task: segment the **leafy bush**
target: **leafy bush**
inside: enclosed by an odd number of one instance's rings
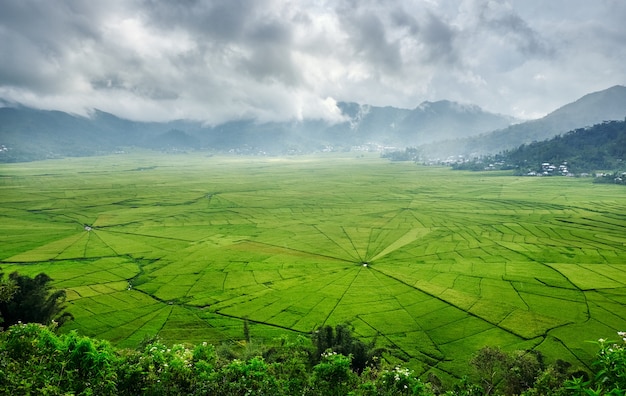
[[[369,365],[375,364],[377,360],[382,354],[384,350],[375,348],[375,341],[369,344],[363,342],[352,335],[352,328],[346,324],[339,324],[334,329],[330,326],[324,326],[315,331],[311,337],[316,348],[317,353],[315,363],[319,362],[324,354],[329,350],[347,356],[351,356],[351,368],[359,374]]]
[[[545,368],[541,356],[533,352],[504,352],[497,348],[486,347],[477,352],[471,363],[476,369],[478,384],[464,377],[446,391],[432,376],[425,382],[408,369],[400,366],[391,368],[368,366],[360,374],[352,369],[352,357],[328,350],[322,354],[319,363],[310,366],[311,346],[300,337],[293,341],[283,338],[266,351],[269,361],[261,356],[229,360],[221,358],[212,345],[203,343],[194,347],[182,345],[167,346],[157,339],[150,340],[138,350],[117,350],[107,342],[83,337],[74,332],[62,335],[55,334],[55,326],[46,327],[40,324],[18,324],[0,333],[0,388],[4,394],[138,395],[311,395],[389,396],[396,395],[429,396],[439,395],[454,396],[514,395],[535,396],[598,395],[624,395],[626,388],[626,332],[618,333],[623,340],[616,342],[598,340],[599,351],[590,377],[580,372],[572,373],[570,364],[559,360]]]
[[[51,329],[40,324],[19,324],[11,327],[3,333],[0,345],[0,388],[11,394],[27,394],[31,393],[60,394],[70,391],[80,395],[98,394],[103,395],[115,394],[117,377],[113,368],[117,359],[114,351],[108,342],[95,340],[78,335],[74,331],[60,338]]]

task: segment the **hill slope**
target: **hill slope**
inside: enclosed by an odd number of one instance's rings
[[[575,101],[560,108],[540,119],[529,121],[475,137],[451,142],[441,145],[424,147],[424,151],[428,153],[430,157],[454,155],[467,155],[492,154],[536,141],[542,141],[571,130],[596,124],[608,120],[623,120],[626,116],[626,86],[615,86],[605,90],[588,94]]]
[[[516,169],[519,174],[534,174],[555,175],[578,174],[586,172],[626,170],[626,121],[607,121],[587,128],[580,128],[544,141],[523,145],[514,150],[508,151],[492,156],[486,156],[474,161],[454,164],[455,169],[471,169],[478,170],[499,168],[510,169]]]
[[[520,146],[519,148],[503,154],[503,159],[522,170],[537,170],[542,163],[560,164],[566,162],[570,170],[574,172],[589,172],[599,170],[611,170],[623,167],[626,156],[626,121],[610,121],[587,128],[580,128],[545,141]]]

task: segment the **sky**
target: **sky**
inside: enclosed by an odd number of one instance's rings
[[[341,120],[338,101],[413,109],[424,101],[450,100],[479,106],[488,111],[527,119],[538,118],[589,93],[626,83],[626,0],[193,0],[164,1],[152,0],[0,0],[0,98],[33,107],[89,115],[96,108],[131,120],[152,121],[191,119],[213,125],[236,119],[254,119],[262,122],[310,119]]]

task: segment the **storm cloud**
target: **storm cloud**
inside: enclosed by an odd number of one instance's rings
[[[478,105],[490,111],[528,118],[537,117],[590,92],[626,83],[626,3],[620,0],[550,0],[454,0],[443,2],[431,0],[384,1],[264,0],[183,0],[174,2],[147,0],[80,1],[0,0],[0,98],[35,107],[87,114],[95,108],[134,120],[196,119],[212,124],[243,118],[265,121],[312,118],[339,120],[336,100],[411,108],[426,100],[448,99]]]

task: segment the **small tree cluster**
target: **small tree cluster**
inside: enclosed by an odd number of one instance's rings
[[[66,294],[64,290],[53,290],[51,283],[52,279],[44,273],[37,274],[34,278],[14,272],[7,277],[0,271],[0,320],[3,331],[16,323],[29,323],[33,322],[46,324],[50,324],[53,319],[61,323],[71,318],[70,313],[63,313]]]
[[[371,343],[367,344],[353,336],[351,327],[347,324],[340,324],[333,328],[327,325],[320,328],[313,333],[312,338],[314,344],[316,348],[315,363],[319,362],[326,352],[330,351],[347,356],[351,356],[351,369],[360,374],[368,365],[374,364],[381,355],[384,350],[375,348],[375,340]]]

